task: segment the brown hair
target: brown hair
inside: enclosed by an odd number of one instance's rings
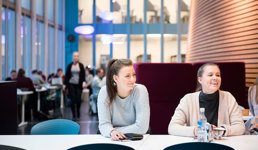
[[[197,74],[197,86],[196,91],[198,91],[202,90],[202,87],[198,80],[198,77],[202,77],[204,70],[206,66],[217,66],[219,69],[219,66],[217,64],[213,63],[207,63],[205,64],[204,64],[198,69]]]
[[[20,68],[18,72],[18,77],[20,77],[24,76],[25,72],[24,69]]]
[[[121,68],[125,66],[132,66],[132,61],[129,59],[111,59],[108,64],[107,68],[106,81],[107,91],[110,102],[109,100],[109,104],[113,104],[112,103],[115,99],[115,97],[117,93],[117,87],[115,81],[113,80],[113,76],[118,74]]]

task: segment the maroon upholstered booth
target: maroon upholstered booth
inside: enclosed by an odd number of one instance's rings
[[[153,134],[168,134],[168,125],[180,100],[184,95],[188,93],[195,92],[197,81],[197,69],[204,63],[197,63],[193,64],[187,63],[138,63],[134,65],[135,69],[137,78],[136,82],[145,85],[147,88],[149,93],[151,114],[150,115],[150,127]],[[221,70],[222,78],[222,82],[221,89],[227,91],[231,92],[236,99],[239,105],[246,107],[247,103],[245,99],[245,67],[244,63],[232,63],[222,62],[218,64]]]
[[[150,116],[150,124],[151,130],[153,134],[168,134],[168,125],[170,121],[175,109],[179,103],[180,99],[187,93],[194,91],[195,87],[193,86],[195,79],[192,73],[193,69],[191,64],[183,63],[139,63],[134,65],[135,69],[137,78],[136,82],[145,85],[147,88],[149,93],[151,113]]]
[[[242,107],[248,108],[248,104],[246,99],[245,84],[245,64],[242,62],[216,62],[214,63],[218,64],[221,71],[221,80],[222,78],[221,88],[219,89],[230,92],[236,99],[239,105],[244,106]],[[197,74],[197,71],[199,67],[205,63],[206,62],[202,62],[198,63],[194,63],[193,66],[194,70],[194,74]]]

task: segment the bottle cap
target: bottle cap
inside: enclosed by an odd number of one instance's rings
[[[204,112],[205,110],[205,108],[200,108],[200,112]]]

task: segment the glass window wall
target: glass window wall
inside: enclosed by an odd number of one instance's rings
[[[31,6],[31,0],[22,0],[21,6],[23,7],[21,8],[24,8],[28,10],[30,10]]]
[[[92,67],[93,63],[93,59],[92,61],[93,55],[93,47],[92,49],[93,45],[92,38],[91,34],[90,36],[81,36],[83,35],[79,36],[79,51],[80,55],[79,58],[81,62],[85,65],[91,65]]]
[[[36,55],[36,65],[38,70],[44,71],[44,61],[45,55],[44,40],[44,24],[41,22],[37,21],[36,37],[36,46],[37,50]]]
[[[127,9],[127,0],[116,0],[114,1],[113,2],[113,12],[115,17],[114,18],[113,23],[118,24],[122,23],[126,23]]]
[[[6,53],[7,59],[7,73],[11,72],[11,70],[16,69],[16,58],[15,60],[16,56],[15,45],[15,40],[14,40],[16,36],[15,35],[15,12],[12,10],[8,10],[8,14],[6,20],[8,20],[7,27],[8,25],[7,30],[7,35],[6,33],[7,37],[7,45],[8,43],[6,51],[7,52],[9,53]]]
[[[110,12],[110,0],[96,0],[96,18],[97,16],[96,21],[97,23],[101,23],[103,22],[100,17],[100,14],[104,12]]]
[[[139,62],[144,62],[144,39],[143,41],[144,36],[142,35],[131,35],[130,49],[130,53],[131,59],[134,63]]]
[[[31,19],[29,17],[23,16],[22,15],[21,26],[21,44],[22,42],[21,49],[21,65],[22,67],[25,71],[27,76],[29,76],[31,75],[32,61],[31,41]]]
[[[144,0],[130,0],[130,17],[131,23],[143,23],[144,21]]]
[[[64,52],[64,47],[63,38],[64,32],[60,30],[58,32],[58,40],[59,38],[58,43],[58,57],[57,55],[58,59],[58,68],[63,68],[63,62],[64,64],[63,60]]]
[[[49,74],[54,73],[55,73],[56,68],[55,67],[55,47],[54,43],[55,45],[54,32],[54,28],[52,27],[48,27],[48,72]]]
[[[40,16],[43,16],[44,14],[44,0],[36,0],[36,14]]]
[[[53,21],[54,21],[54,0],[48,0],[48,20]]]
[[[147,3],[147,23],[160,23],[160,16],[161,6],[161,2],[156,0],[148,0]]]
[[[2,62],[2,78],[3,80],[7,77],[8,73],[6,70],[6,53],[7,55],[6,51],[7,53],[6,45],[7,47],[6,40],[6,19],[7,21],[6,16],[6,10],[3,6],[2,8],[2,31],[1,40],[1,44],[2,48],[1,46],[2,54],[1,52]]]
[[[61,25],[62,25],[63,17],[62,19],[63,13],[63,0],[58,0],[58,24]]]
[[[114,37],[113,48],[113,58],[117,58],[118,59],[123,58],[127,58],[127,35],[125,34],[114,34],[113,37]]]
[[[93,23],[93,0],[78,0],[78,9],[79,7],[78,14],[78,19],[79,23],[88,24]]]

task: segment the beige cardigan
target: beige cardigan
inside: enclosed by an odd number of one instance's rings
[[[194,129],[197,125],[199,114],[199,96],[200,92],[194,92],[196,93],[191,93],[184,96],[177,107],[171,120],[168,129],[168,133],[173,135],[186,136],[194,136]],[[244,134],[245,128],[244,122],[243,121],[241,112],[235,99],[231,93],[224,91],[219,91],[219,99],[218,120],[218,127],[225,126],[226,130],[225,136],[240,135]]]

